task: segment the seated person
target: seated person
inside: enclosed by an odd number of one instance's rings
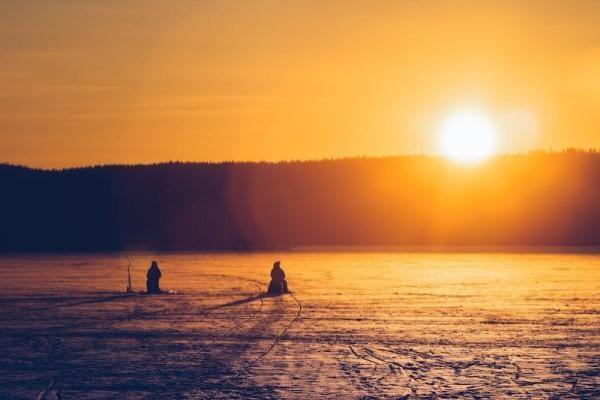
[[[159,286],[159,281],[162,275],[160,270],[156,261],[152,261],[151,266],[147,272],[147,294],[158,294],[162,292]]]
[[[271,281],[269,285],[268,292],[270,294],[278,295],[289,292],[286,279],[285,281],[285,272],[281,269],[280,265],[280,261],[276,261],[273,265],[271,272]]]

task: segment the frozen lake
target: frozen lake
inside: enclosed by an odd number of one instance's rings
[[[157,296],[125,295],[128,262],[124,255],[0,256],[0,399],[34,399],[53,381],[54,387],[47,395],[59,389],[65,399],[343,398],[483,398],[504,396],[514,398],[600,398],[600,255],[570,254],[294,252],[245,254],[131,254],[133,287],[137,292],[145,288],[145,273],[152,259],[157,259],[164,275],[160,285],[177,293]],[[258,298],[268,285],[270,268],[274,260],[281,259],[293,296]]]

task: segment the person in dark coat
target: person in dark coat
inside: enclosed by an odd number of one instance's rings
[[[276,261],[273,265],[271,272],[271,281],[269,285],[268,292],[269,294],[273,294],[277,295],[279,294],[288,293],[288,287],[287,282],[285,279],[285,273],[280,265],[280,261]]]
[[[159,286],[159,281],[162,275],[160,270],[156,261],[152,261],[151,265],[147,272],[147,294],[157,294],[162,292]]]

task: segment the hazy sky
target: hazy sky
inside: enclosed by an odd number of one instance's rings
[[[514,152],[533,148],[600,147],[600,1],[425,1],[246,1],[190,1],[60,0],[48,1],[2,0],[0,10],[0,161],[48,167],[121,162],[150,162],[166,160],[271,160],[436,152],[436,126],[454,110],[469,108],[486,112],[500,131],[499,152]]]

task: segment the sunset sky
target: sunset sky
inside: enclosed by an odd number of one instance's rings
[[[497,152],[520,152],[532,149],[600,148],[600,1],[293,1],[119,1],[57,0],[53,1],[3,0],[0,11],[0,161],[47,168],[104,163],[130,163],[175,160],[274,160],[437,152],[439,124],[456,110],[474,110],[489,117],[498,133]]]

